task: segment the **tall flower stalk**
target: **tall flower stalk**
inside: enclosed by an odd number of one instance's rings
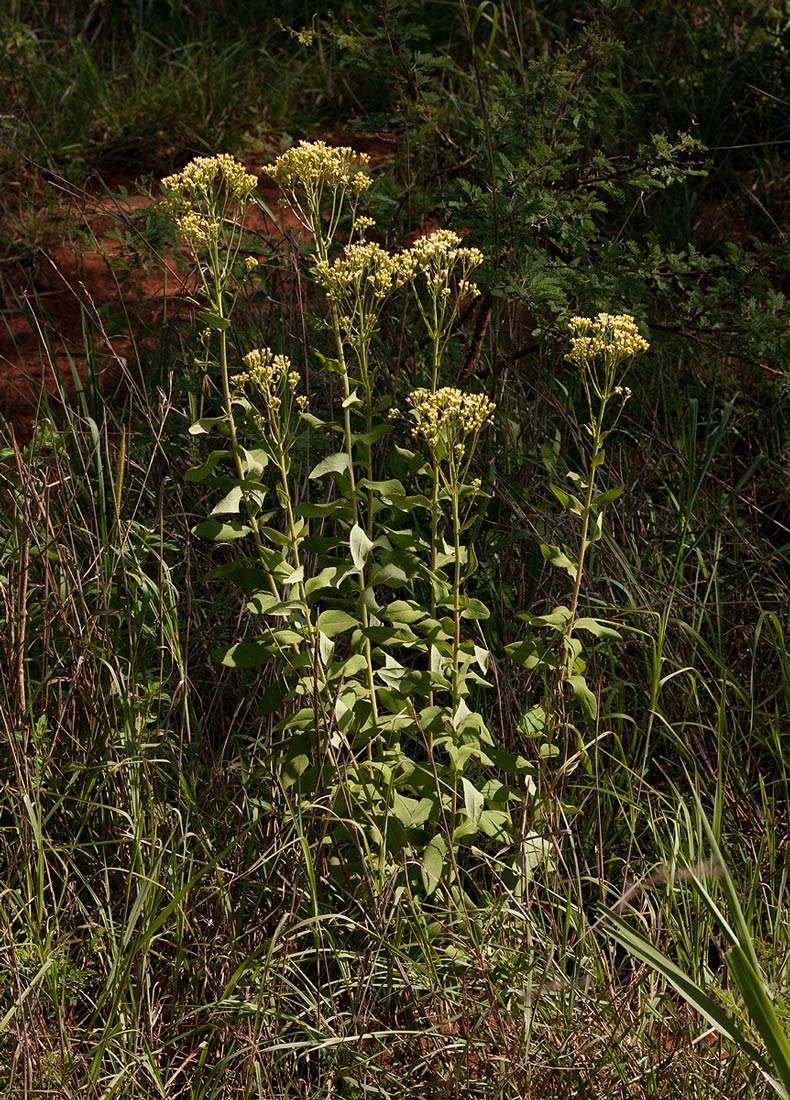
[[[344,217],[350,218],[352,240],[356,228],[358,203],[372,181],[366,170],[370,159],[347,147],[335,147],[319,142],[303,142],[280,156],[274,164],[263,169],[280,187],[288,204],[312,238],[315,250],[315,273],[327,290],[330,323],[343,390],[342,410],[344,443],[353,531],[360,528],[360,506],[354,459],[354,436],[352,424],[352,407],[355,403],[346,353],[346,337],[353,333],[352,346],[363,364],[366,389],[365,406],[369,423],[372,395],[369,382],[368,351],[372,329],[363,311],[364,329],[360,331],[353,318],[341,311],[341,304],[348,304],[348,297],[355,298],[358,312],[368,295],[360,295],[361,286],[378,269],[383,279],[392,281],[373,246],[364,244],[348,245],[343,260],[330,261],[331,250]],[[367,680],[374,725],[378,725],[378,711],[371,641],[367,633],[370,623],[367,599],[367,558],[358,555],[358,612],[363,629]],[[366,528],[372,530],[372,499],[369,495]],[[373,472],[369,441],[366,459],[368,477]]]
[[[438,388],[442,366],[462,301],[479,295],[479,289],[469,278],[472,271],[484,261],[479,249],[462,246],[460,235],[450,230],[441,229],[417,239],[402,255],[404,274],[408,277],[416,304],[430,343],[431,353],[430,373],[431,393],[435,394]],[[433,456],[430,527],[431,563],[432,578],[436,576],[439,548],[438,544],[440,472],[437,460]],[[431,579],[431,614],[436,614],[436,581]]]
[[[463,554],[461,536],[467,519],[481,488],[480,480],[467,481],[481,431],[492,419],[495,406],[485,395],[465,392],[453,387],[444,387],[433,392],[426,389],[413,390],[408,396],[413,437],[427,448],[435,474],[436,483],[444,493],[449,505],[453,568],[451,594],[453,622],[450,677],[453,711],[458,708],[464,693],[464,679],[461,661],[462,573]]]
[[[208,309],[203,315],[207,328],[203,331],[207,342],[215,332],[218,343],[218,361],[223,409],[229,437],[233,462],[242,487],[247,474],[234,413],[228,357],[228,332],[236,296],[234,284],[244,232],[244,214],[257,185],[256,177],[246,171],[243,165],[227,154],[195,158],[180,172],[164,178],[161,182],[164,209],[172,218],[177,234],[192,256],[203,297]],[[254,500],[246,493],[247,517],[260,554],[263,549]],[[269,574],[269,583],[273,593],[278,593],[275,579]]]
[[[632,316],[600,313],[594,318],[575,317],[570,320],[571,346],[566,358],[579,368],[588,411],[588,430],[591,441],[589,460],[585,474],[585,493],[580,512],[581,528],[569,613],[564,629],[564,675],[569,676],[574,657],[573,636],[578,617],[579,600],[588,550],[600,534],[600,530],[594,531],[591,538],[591,522],[603,514],[595,508],[596,473],[605,460],[604,443],[617,425],[632,391],[622,385],[632,358],[649,349],[649,344],[640,334]]]

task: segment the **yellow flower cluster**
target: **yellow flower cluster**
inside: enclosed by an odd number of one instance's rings
[[[407,398],[414,424],[412,435],[415,439],[423,441],[434,455],[441,446],[458,461],[462,460],[466,451],[465,440],[469,437],[476,437],[483,427],[492,420],[496,405],[485,395],[465,392],[455,387],[444,387],[434,391],[423,388],[412,391]]]
[[[403,269],[407,277],[414,278],[418,273],[423,276],[429,289],[447,297],[450,293],[449,281],[455,276],[459,277],[458,292],[476,295],[479,289],[468,280],[469,273],[483,262],[484,256],[479,249],[462,246],[460,235],[451,230],[439,229],[428,235],[417,239],[408,250],[401,254]]]
[[[333,261],[318,261],[315,266],[316,276],[331,300],[341,304],[349,298],[360,296],[371,297],[378,301],[382,300],[394,289],[402,284],[406,277],[402,256],[389,253],[374,242],[362,241],[345,246],[341,255]]]
[[[287,380],[290,390],[294,392],[300,381],[299,373],[291,369],[291,361],[287,356],[275,354],[270,348],[252,349],[242,360],[248,369],[235,375],[231,380],[234,388],[240,390],[247,384],[254,386],[262,397],[266,405],[275,410],[280,407],[281,399],[277,392],[283,379]],[[300,406],[304,403],[297,397]]]
[[[186,213],[176,216],[175,223],[179,236],[191,247],[195,250],[218,242],[220,224],[217,218],[208,216],[190,208]]]
[[[164,178],[161,182],[164,208],[173,219],[179,235],[194,252],[218,242],[222,223],[228,207],[244,206],[257,183],[255,176],[248,173],[243,165],[227,154],[219,154],[215,156],[195,158],[180,172]]]
[[[612,362],[620,362],[648,350],[650,344],[640,335],[633,316],[625,314],[613,315],[606,313],[598,313],[595,318],[573,317],[569,323],[571,349],[566,358],[573,362],[584,364],[598,357],[603,357]]]
[[[166,204],[174,211],[196,208],[212,207],[221,197],[243,204],[257,185],[256,177],[246,171],[243,165],[228,154],[218,154],[214,156],[194,158],[182,171],[164,178],[161,182]]]
[[[369,165],[369,157],[348,147],[331,146],[322,141],[311,142],[301,141],[297,145],[280,155],[274,163],[262,169],[282,188],[290,191],[300,184],[304,189],[325,185],[344,189],[358,196],[368,189],[372,181],[366,170]]]

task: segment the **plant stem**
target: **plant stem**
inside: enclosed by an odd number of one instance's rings
[[[460,603],[461,569],[460,523],[457,480],[454,476],[451,490],[452,498],[454,565],[453,598],[454,622],[453,653],[453,682],[452,692],[454,710],[458,706],[460,699],[459,657],[460,647],[460,626],[461,610]]]
[[[220,328],[220,368],[224,406],[230,433],[231,447],[238,478],[242,482],[246,479],[242,461],[233,411],[229,377],[227,349],[227,336],[225,328]],[[218,317],[224,320],[224,299],[220,283],[215,270],[215,296],[214,307]],[[262,557],[263,546],[256,516],[248,512],[248,518],[260,557]],[[279,592],[273,576],[267,569],[268,582],[272,593],[279,598]]]
[[[570,612],[563,635],[568,643],[571,639],[575,625],[587,551],[590,544],[588,537],[597,468],[600,464],[599,459],[602,452],[603,433],[602,428],[606,409],[607,397],[603,394],[597,416],[592,416],[592,431],[593,441],[592,454],[587,473],[587,488],[582,513],[582,523],[578,559],[570,608]],[[565,674],[570,675],[571,657],[570,648],[566,646],[565,661]]]

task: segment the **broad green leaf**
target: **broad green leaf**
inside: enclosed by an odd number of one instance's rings
[[[596,508],[600,508],[612,502],[620,497],[624,490],[622,486],[618,486],[609,489],[595,496],[592,502],[592,506]]]
[[[335,670],[332,679],[336,676],[341,676],[347,678],[355,676],[366,668],[367,664],[367,660],[364,654],[358,653],[352,655]]]
[[[199,313],[199,320],[203,325],[219,331],[228,329],[231,323],[229,318],[221,316],[214,312],[204,310]]]
[[[254,614],[266,614],[282,607],[282,604],[278,596],[270,592],[261,591],[255,593],[247,605],[248,610]]]
[[[368,490],[378,495],[386,502],[393,496],[405,496],[405,490],[403,485],[398,479],[381,480],[380,481],[365,479],[358,481],[358,488]]]
[[[518,728],[521,733],[528,738],[533,738],[539,736],[545,728],[546,722],[546,714],[544,709],[541,705],[536,705],[524,713],[521,717],[518,724]]]
[[[339,634],[358,627],[360,625],[358,620],[342,610],[326,610],[319,615],[316,625],[319,631],[329,638],[333,638]]]
[[[186,481],[191,482],[201,482],[207,479],[213,472],[219,462],[226,458],[232,457],[232,451],[225,449],[219,449],[211,452],[200,466],[190,468],[184,475]]]
[[[407,828],[417,827],[428,820],[434,805],[433,800],[429,798],[416,799],[405,796],[396,791],[393,793],[392,814]]]
[[[349,396],[342,401],[342,408],[354,407],[362,404],[362,402],[358,395],[356,388],[349,394]]]
[[[350,545],[351,556],[355,566],[360,572],[363,570],[368,556],[373,546],[373,542],[369,538],[366,533],[359,525],[355,523],[351,530],[349,539]]]
[[[563,507],[575,514],[580,515],[582,511],[582,503],[574,496],[555,484],[549,484],[550,490]]]
[[[423,884],[427,897],[433,893],[441,880],[447,852],[447,844],[442,834],[437,834],[428,844],[424,850],[421,868]]]
[[[243,496],[243,490],[241,486],[237,485],[232,487],[229,491],[211,510],[210,516],[238,514]]]
[[[338,452],[328,456],[319,462],[309,474],[309,479],[317,479],[329,473],[344,473],[348,471],[349,465],[349,460],[346,452]]]
[[[594,695],[589,688],[583,675],[579,674],[568,676],[568,680],[571,685],[574,694],[587,715],[590,719],[594,720],[597,714],[597,701]]]
[[[243,450],[245,471],[247,475],[260,476],[269,463],[269,456],[265,450],[259,448],[251,450]]]
[[[213,428],[227,423],[227,416],[225,414],[215,417],[205,417],[198,420],[189,427],[188,431],[190,435],[208,434]]]
[[[466,813],[476,826],[478,825],[484,808],[484,800],[483,796],[466,777],[462,777],[462,784],[464,795],[464,802]]]
[[[585,630],[593,634],[599,638],[605,638],[620,639],[621,635],[617,630],[601,621],[594,618],[584,617],[575,620],[573,630]]]
[[[227,650],[222,659],[222,663],[229,667],[246,669],[257,668],[271,659],[270,651],[263,642],[250,640],[242,642],[232,646]]]
[[[478,599],[470,597],[462,597],[462,609],[461,618],[474,621],[481,620],[487,620],[490,616],[490,612],[483,602]]]
[[[576,563],[569,558],[560,548],[550,546],[546,544],[541,544],[540,548],[543,558],[553,565],[565,571],[571,578],[575,579],[578,567]]]
[[[214,518],[208,518],[193,528],[193,533],[198,536],[214,542],[224,542],[233,541],[244,537],[251,532],[251,528],[238,520],[221,520]]]
[[[326,423],[325,421],[306,411],[301,411],[299,415],[301,419],[311,427],[316,428],[324,427]]]
[[[326,566],[317,574],[306,581],[305,586],[305,592],[308,597],[317,592],[327,588],[338,588],[346,577],[354,573],[348,566]]]
[[[492,809],[482,810],[478,824],[480,831],[490,838],[502,841],[506,840],[511,827],[510,815],[504,811]]]

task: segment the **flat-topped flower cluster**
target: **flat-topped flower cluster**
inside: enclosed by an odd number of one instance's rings
[[[189,247],[198,252],[218,243],[222,221],[228,214],[246,205],[257,185],[256,177],[248,172],[243,165],[228,154],[218,154],[212,157],[196,157],[181,171],[164,178],[161,182],[164,210],[172,217],[179,235]]]
[[[247,171],[244,166],[229,154],[217,154],[212,157],[196,157],[181,171],[162,179],[161,186],[165,196],[165,202],[177,207],[196,206],[224,195],[235,202],[244,202],[256,187],[256,177]]]
[[[435,454],[439,447],[443,446],[459,460],[464,457],[468,437],[476,437],[484,426],[491,421],[496,406],[485,394],[465,392],[455,387],[443,387],[435,391],[419,387],[406,397],[414,424],[411,434],[417,440],[424,442],[431,453]]]
[[[565,357],[570,361],[582,364],[599,357],[604,357],[613,362],[620,362],[648,350],[649,344],[640,334],[633,316],[626,314],[613,315],[606,313],[598,313],[594,318],[582,317],[572,317],[569,323],[571,349]]]
[[[263,171],[285,190],[291,190],[297,185],[307,188],[319,185],[342,188],[358,196],[368,189],[372,181],[367,171],[370,162],[368,155],[344,146],[331,146],[322,141],[309,142],[304,140],[279,156],[274,164],[264,167]]]
[[[478,293],[477,287],[468,281],[467,277],[471,270],[483,263],[484,257],[480,249],[463,246],[459,235],[452,230],[440,229],[415,240],[411,248],[402,253],[404,269],[413,278],[421,274],[429,289],[438,291],[446,296],[449,292],[449,281],[452,276],[457,278],[459,292]]]
[[[232,387],[238,391],[248,384],[254,387],[265,405],[273,409],[279,408],[282,400],[278,392],[283,381],[287,381],[291,391],[295,391],[300,381],[300,374],[292,368],[291,361],[287,356],[275,353],[269,348],[252,349],[244,356],[243,361],[247,369],[234,375],[231,381]]]
[[[331,261],[320,260],[315,263],[314,272],[330,300],[342,303],[351,295],[368,294],[377,300],[382,300],[394,289],[404,283],[409,276],[409,266],[403,262],[403,254],[391,254],[374,242],[360,241],[345,246],[340,256]]]

